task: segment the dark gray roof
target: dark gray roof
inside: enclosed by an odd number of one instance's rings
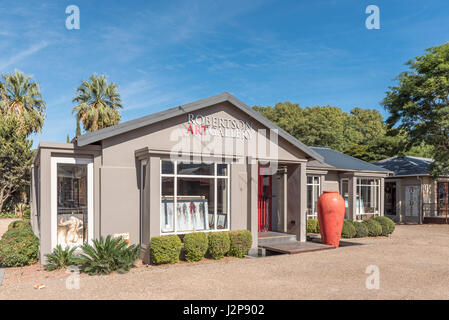
[[[354,170],[369,171],[386,172],[391,171],[386,169],[364,161],[341,153],[329,148],[319,147],[309,147],[313,150],[320,154],[324,158],[324,162],[338,169]]]
[[[433,159],[427,158],[416,157],[408,156],[404,156],[400,157],[394,157],[385,159],[375,163],[377,165],[394,172],[395,176],[408,176],[425,175],[429,175],[429,166],[433,161]]]
[[[155,123],[177,116],[198,110],[218,103],[227,102],[231,103],[250,116],[270,129],[277,129],[280,136],[302,151],[309,156],[319,161],[323,161],[321,155],[317,153],[260,114],[239,100],[229,93],[227,92],[221,94],[200,100],[146,116],[93,132],[76,137],[78,146],[83,146],[117,135]]]

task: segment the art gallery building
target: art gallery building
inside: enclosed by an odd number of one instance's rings
[[[326,163],[320,153],[302,143],[227,92],[218,95],[76,137],[72,143],[40,143],[32,167],[31,198],[31,220],[33,229],[40,239],[41,260],[57,245],[74,246],[105,235],[121,235],[129,238],[131,243],[140,243],[145,250],[153,236],[183,234],[196,231],[213,232],[243,229],[251,230],[253,238],[253,249],[257,249],[260,235],[268,231],[292,234],[300,241],[306,241],[306,223],[308,208],[317,197],[311,197],[310,174],[321,175],[320,183],[324,185],[327,173],[334,167]],[[384,173],[375,175],[381,187]],[[382,197],[378,196],[379,208],[383,210]],[[351,178],[351,174],[342,174],[342,178]]]

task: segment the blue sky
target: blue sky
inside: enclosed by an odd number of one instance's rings
[[[449,4],[448,0],[366,1],[361,0],[263,1],[135,1],[37,1],[9,0],[0,2],[0,73],[9,73],[17,69],[31,75],[40,83],[43,96],[47,103],[47,116],[42,133],[34,136],[35,145],[40,141],[66,141],[66,134],[74,135],[75,125],[71,101],[81,80],[94,73],[105,74],[118,85],[123,99],[122,122],[226,91],[230,92],[249,105],[272,105],[281,101],[292,101],[302,106],[317,105],[334,105],[348,111],[355,106],[366,108],[376,108],[386,115],[379,103],[396,76],[407,68],[403,65],[407,60],[423,53],[426,48],[447,43],[449,31]],[[365,29],[365,8],[372,3],[380,8],[381,30]],[[80,8],[80,30],[66,30],[66,7],[72,4]]]

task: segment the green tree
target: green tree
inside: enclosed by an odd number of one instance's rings
[[[114,125],[119,123],[121,117],[120,112],[120,108],[122,108],[122,101],[118,92],[118,88],[116,84],[112,82],[108,82],[104,75],[99,76],[95,74],[87,80],[83,80],[76,92],[76,96],[72,101],[78,104],[72,109],[72,113],[76,113],[77,120],[81,121],[85,130],[91,132]]]
[[[23,131],[27,135],[41,130],[44,122],[46,105],[42,98],[40,91],[39,84],[31,80],[31,76],[27,76],[19,71],[15,71],[13,74],[2,74],[3,82],[0,82],[0,116],[4,117],[9,114],[12,114],[18,121],[18,129]]]
[[[32,162],[33,152],[31,149],[32,141],[26,138],[27,134],[24,130],[19,130],[20,125],[24,124],[12,114],[0,117],[0,212],[2,211],[5,203],[8,199],[16,193],[24,190],[29,186],[30,176],[30,166]]]
[[[402,73],[397,77],[398,85],[390,87],[382,103],[391,115],[387,120],[387,124],[391,127],[396,127],[407,131],[409,138],[406,149],[410,150],[413,146],[428,145],[430,153],[434,161],[430,168],[433,178],[449,171],[449,43],[440,46],[427,49],[425,54],[407,62],[409,70]]]

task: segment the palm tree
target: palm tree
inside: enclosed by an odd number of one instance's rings
[[[16,70],[13,74],[2,74],[3,82],[0,81],[0,116],[12,115],[12,116],[17,118],[19,125],[19,130],[23,130],[28,135],[34,132],[39,132],[42,128],[45,117],[45,112],[46,105],[41,96],[39,85],[37,82],[31,81],[31,76],[26,76],[21,72]]]
[[[119,123],[121,117],[119,109],[122,108],[122,101],[118,92],[118,88],[116,84],[112,82],[108,83],[106,77],[103,75],[99,76],[94,74],[88,80],[83,80],[76,92],[76,96],[72,101],[79,104],[72,109],[72,113],[76,113],[77,121],[81,121],[85,130],[90,132],[114,125]]]

